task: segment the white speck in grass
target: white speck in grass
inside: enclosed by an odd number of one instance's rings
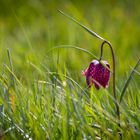
[[[63,81],[62,83],[65,88],[67,84],[66,81]]]
[[[29,135],[27,134],[24,136],[27,138],[29,138]]]

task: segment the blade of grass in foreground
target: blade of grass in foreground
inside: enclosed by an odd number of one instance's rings
[[[125,92],[134,74],[136,70],[140,63],[140,58],[137,63],[131,72],[127,80],[124,85],[121,95],[120,100],[120,104],[121,102],[122,101],[125,94]]]
[[[9,48],[7,48],[7,53],[10,65],[11,71],[13,73],[14,73],[14,69],[13,66],[10,52]],[[11,80],[10,79],[11,84],[10,82],[11,86],[14,86],[14,89],[16,87],[15,82],[15,80],[13,74],[10,74]]]
[[[139,76],[140,76],[140,72],[139,72],[136,70],[134,70],[135,73]],[[133,67],[130,66],[130,67],[133,71]]]
[[[75,46],[71,45],[60,45],[55,47],[54,47],[47,51],[47,53],[48,53],[54,50],[54,49],[63,48],[71,48],[79,50],[84,52],[90,55],[96,59],[98,59],[97,56],[94,55],[94,54],[87,50],[86,49]]]
[[[80,88],[83,93],[84,93],[88,100],[89,97],[85,90],[73,79],[70,77],[63,74],[61,74],[57,72],[49,72],[51,71],[47,72],[44,72],[40,70],[37,66],[30,62],[29,63],[30,65],[36,69],[42,72],[43,73],[47,73],[51,75],[55,74],[60,75],[64,77],[73,82],[76,86]]]
[[[70,16],[66,14],[60,10],[58,10],[61,14],[65,16],[76,23],[84,29],[93,36],[101,40],[105,41],[105,39],[98,35],[98,34],[91,30],[87,27],[82,24]]]

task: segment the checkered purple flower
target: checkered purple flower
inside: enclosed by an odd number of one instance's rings
[[[86,80],[88,87],[92,87],[91,86],[93,83],[96,89],[100,89],[100,87],[102,87],[107,88],[109,84],[110,74],[110,70],[109,72],[110,67],[107,61],[104,61],[100,62],[97,60],[93,60],[90,64],[88,68],[86,70],[82,72],[82,75],[86,77]]]

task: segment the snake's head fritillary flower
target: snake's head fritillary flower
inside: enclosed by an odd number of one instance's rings
[[[104,61],[100,62],[97,60],[93,60],[90,64],[88,68],[84,71],[83,70],[82,75],[86,77],[86,80],[88,87],[91,87],[92,84],[94,84],[96,89],[100,89],[101,86],[105,88],[107,88],[109,84],[110,74],[110,70],[109,72],[110,67],[107,61]]]

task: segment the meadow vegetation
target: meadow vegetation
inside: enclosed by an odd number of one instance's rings
[[[93,1],[89,0],[85,1],[63,0],[54,1],[44,0],[41,1],[37,0],[13,0],[1,0],[0,3],[0,139],[9,140],[20,139],[37,140],[41,139],[54,140],[60,139],[65,140],[90,140],[94,139],[111,140],[120,140],[118,130],[121,132],[123,140],[139,140],[140,136],[140,59],[140,13],[139,0],[123,0],[113,1],[109,0]],[[112,74],[108,89],[103,89],[97,90],[93,87],[88,89],[84,78],[81,73],[89,64],[94,59],[99,58],[100,54],[100,50],[101,40],[95,38],[85,31],[79,26],[60,14],[57,9],[64,11],[103,37],[110,41],[114,49],[116,57],[116,85],[117,97],[120,110],[120,121],[121,127],[119,127],[114,102],[112,83]],[[106,46],[104,49],[103,59],[109,61],[112,70],[112,62],[110,49]],[[124,97],[121,99],[122,93]]]

